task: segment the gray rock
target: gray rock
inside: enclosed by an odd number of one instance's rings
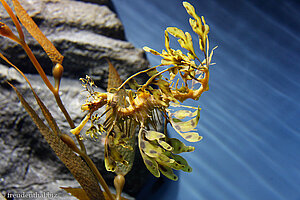
[[[88,73],[100,87],[105,88],[107,81],[107,63],[106,59],[110,60],[120,73],[122,78],[128,77],[135,72],[149,67],[149,63],[145,58],[143,50],[134,48],[133,45],[125,41],[123,26],[120,21],[112,11],[106,6],[69,0],[60,1],[56,0],[32,0],[28,1],[22,0],[21,2],[24,7],[39,26],[42,31],[54,44],[64,57],[63,66],[64,64],[64,76],[75,78],[84,77]],[[28,59],[25,59],[26,55],[19,45],[5,38],[0,40],[0,48],[8,59],[13,60],[16,65],[24,72],[29,73],[37,73]],[[50,75],[52,71],[52,63],[45,54],[43,50],[33,38],[29,36],[26,40],[40,63],[44,68],[45,72]],[[12,23],[7,14],[3,14],[2,21],[14,29]],[[0,7],[1,13],[5,13],[4,8]]]
[[[90,3],[68,0],[20,0],[21,3],[37,23],[46,36],[50,39],[61,53],[65,56],[63,64],[65,68],[60,90],[62,99],[73,120],[78,124],[84,116],[80,109],[85,99],[85,94],[81,93],[83,89],[78,79],[88,73],[100,88],[106,88],[108,72],[108,65],[105,59],[108,58],[115,66],[123,79],[138,71],[147,68],[149,64],[142,50],[134,48],[134,46],[125,40],[123,27],[117,16],[106,6],[112,3],[108,0]],[[42,136],[20,103],[15,93],[6,82],[7,80],[14,84],[38,113],[42,116],[29,88],[23,78],[13,69],[0,64],[0,177],[0,191],[5,193],[10,192],[39,192],[44,191],[59,195],[59,199],[75,199],[59,188],[60,186],[69,187],[75,187],[79,185],[62,163],[56,156]],[[34,88],[49,109],[64,133],[69,133],[69,126],[58,108],[52,95],[43,83],[23,51],[18,45],[7,39],[1,37],[0,44],[1,52],[24,72],[25,72],[31,81]],[[132,170],[126,177],[125,191],[133,195],[139,191],[149,173],[144,166],[139,154],[137,154],[135,164]],[[107,172],[104,168],[103,144],[100,136],[98,141],[87,140],[84,142],[90,156],[109,184],[112,185],[114,174]],[[35,40],[27,35],[26,40],[48,75],[51,75],[52,64]],[[1,21],[6,23],[14,30],[13,26],[2,6],[0,5]],[[49,76],[50,81],[54,79]]]
[[[19,0],[21,4],[37,24],[46,36],[51,34],[55,34],[63,30],[70,30],[70,29],[79,31],[84,30],[107,36],[116,39],[125,40],[124,32],[124,28],[121,22],[117,17],[117,15],[108,8],[107,5],[102,5],[87,3],[79,1],[69,0]],[[1,13],[1,17],[3,21],[8,21],[9,15],[5,11],[5,10],[2,6],[0,7]],[[8,1],[13,9],[12,3],[8,0]],[[111,1],[106,0],[107,4]]]

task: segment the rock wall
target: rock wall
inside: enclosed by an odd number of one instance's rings
[[[138,49],[125,40],[124,29],[116,14],[109,9],[107,5],[101,5],[84,2],[68,0],[58,1],[60,0],[22,0],[21,3],[43,32],[53,43],[64,57],[63,66],[64,64],[64,76],[77,79],[89,74],[100,87],[105,88],[108,68],[106,59],[110,59],[121,75],[121,79],[127,77],[137,71],[147,68],[149,64],[142,49]],[[36,73],[29,60],[25,59],[26,55],[19,45],[9,40],[1,39],[0,44],[1,50],[8,59],[13,60],[16,65],[26,73]],[[32,37],[27,37],[26,41],[31,48],[47,74],[51,75],[52,65],[50,60],[45,55],[44,51]],[[14,27],[3,7],[0,7],[2,21],[8,24],[13,30]]]
[[[19,0],[44,33],[54,44],[61,53],[65,56],[63,64],[65,69],[60,91],[62,99],[76,124],[80,122],[84,115],[79,108],[84,101],[86,95],[82,93],[83,89],[78,79],[88,74],[94,79],[100,90],[106,88],[108,65],[105,58],[111,60],[123,79],[140,70],[147,68],[149,64],[142,50],[134,48],[134,46],[125,40],[123,27],[116,14],[111,11],[112,6],[110,0],[97,1],[97,4],[93,3],[68,0]],[[14,192],[39,192],[44,191],[59,194],[61,199],[73,199],[58,187],[78,186],[78,184],[50,148],[20,103],[15,93],[5,81],[7,80],[14,84],[38,112],[38,107],[27,85],[17,72],[2,62],[0,66],[0,165],[0,189],[1,193]],[[25,54],[19,46],[1,36],[0,43],[0,50],[5,56],[27,74],[35,90],[48,107],[50,111],[57,121],[63,132],[68,133],[69,127],[59,110],[52,95],[43,83]],[[126,176],[127,181],[125,191],[134,196],[142,186],[148,173],[137,154],[136,164],[132,171]],[[85,144],[91,157],[104,176],[108,183],[112,184],[114,174],[105,172],[103,158],[103,144],[100,137],[99,141],[85,140]],[[27,34],[26,40],[48,75],[51,81],[52,64],[35,40]],[[13,29],[13,26],[2,6],[0,6],[1,20]]]

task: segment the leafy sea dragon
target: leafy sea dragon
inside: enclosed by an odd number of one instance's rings
[[[160,53],[148,47],[144,47],[145,51],[162,57],[161,64],[146,70],[134,74],[122,83],[116,71],[110,63],[109,66],[109,80],[107,92],[98,92],[94,90],[95,83],[88,76],[81,80],[88,93],[88,97],[86,101],[82,106],[82,110],[87,112],[81,123],[75,128],[70,131],[77,137],[88,121],[92,123],[86,134],[96,138],[99,133],[106,132],[105,147],[105,166],[107,170],[115,172],[119,175],[124,176],[130,171],[133,162],[135,141],[136,136],[135,132],[138,127],[138,147],[147,168],[154,176],[159,177],[161,173],[173,181],[179,178],[173,173],[173,169],[188,172],[192,171],[186,160],[178,154],[193,151],[194,147],[186,145],[178,139],[168,137],[166,128],[169,123],[174,129],[178,133],[186,140],[190,142],[196,142],[202,139],[195,130],[200,117],[200,107],[196,108],[181,104],[188,99],[198,100],[204,91],[208,91],[209,71],[214,48],[209,52],[209,42],[208,38],[209,28],[204,19],[196,14],[193,6],[187,2],[182,3],[190,17],[189,22],[194,32],[198,35],[199,41],[199,46],[204,55],[203,61],[197,56],[194,49],[191,35],[187,32],[175,27],[170,27],[165,30],[165,47],[167,48]],[[170,47],[170,43],[169,34],[177,38],[180,46],[188,51],[186,55],[180,50],[175,50]],[[146,72],[150,78],[142,85],[138,84],[134,77]],[[159,132],[158,123],[164,124],[164,132]],[[100,115],[96,112],[102,107],[106,107],[105,112]],[[100,123],[100,118],[106,115],[105,123]],[[158,70],[161,66],[167,66],[169,67]],[[164,118],[164,123],[162,121],[161,114]],[[179,81],[181,81],[181,87],[179,87]]]
[[[37,70],[46,85],[53,94],[61,110],[71,127],[71,132],[75,135],[80,147],[80,151],[72,139],[66,134],[61,133],[50,113],[40,100],[34,91],[29,81],[23,73],[0,53],[0,57],[19,71],[28,83],[51,129],[46,126],[13,85],[23,105],[35,122],[50,145],[69,169],[84,189],[84,193],[92,199],[104,199],[103,195],[98,185],[100,182],[110,199],[114,199],[101,175],[86,153],[85,148],[81,140],[82,136],[81,130],[90,120],[91,126],[85,133],[96,138],[98,134],[105,132],[105,166],[108,171],[114,171],[117,175],[114,182],[117,190],[117,199],[120,199],[120,194],[125,181],[124,177],[131,169],[133,163],[136,132],[138,128],[138,147],[146,166],[154,176],[159,177],[160,173],[173,180],[178,180],[177,176],[173,173],[173,169],[191,172],[192,169],[184,158],[177,154],[183,152],[191,152],[195,148],[191,146],[186,146],[180,140],[167,137],[167,123],[188,142],[196,142],[202,139],[195,130],[200,117],[200,109],[181,104],[188,99],[198,100],[204,91],[208,91],[209,71],[214,48],[209,52],[209,42],[208,38],[209,28],[204,19],[196,14],[193,6],[186,2],[182,2],[190,17],[189,22],[193,30],[198,36],[200,49],[204,55],[203,61],[197,56],[194,49],[191,35],[175,27],[168,27],[165,32],[165,49],[161,53],[144,46],[145,51],[162,57],[161,64],[133,75],[122,83],[117,72],[111,64],[109,64],[109,80],[107,92],[98,92],[94,90],[95,84],[88,76],[82,80],[83,85],[88,92],[88,97],[81,109],[87,113],[81,123],[76,127],[62,103],[59,94],[59,87],[63,69],[62,63],[63,57],[40,30],[17,0],[12,0],[15,8],[16,16],[4,0],[0,0],[15,25],[19,36],[16,36],[6,24],[0,22],[0,35],[11,39],[21,45]],[[43,70],[25,41],[24,35],[18,19],[33,37],[38,41],[54,64],[53,75],[55,82],[54,87],[49,81]],[[180,50],[175,50],[170,47],[169,34],[177,38],[181,47],[187,50],[186,55]],[[140,85],[133,78],[143,73],[147,73],[149,77],[145,84]],[[161,114],[164,118],[164,130],[161,134],[158,127],[159,123],[163,124]],[[88,166],[76,155],[71,152],[69,148],[79,154],[86,162]],[[102,106],[106,108],[105,112],[99,115],[99,110]],[[103,124],[100,119],[105,115],[106,119]],[[169,66],[158,71],[161,66]],[[91,172],[96,175],[97,179],[93,176]],[[182,85],[178,87],[180,80]]]

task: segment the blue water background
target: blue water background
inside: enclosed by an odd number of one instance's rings
[[[203,199],[216,200],[275,200],[280,199],[295,200],[300,199],[300,28],[300,1],[278,0],[198,0],[191,0],[198,14],[204,16],[211,29],[210,38],[211,46],[219,45],[212,60],[217,64],[211,68],[210,89],[196,102],[188,101],[188,104],[201,107],[201,118],[197,129],[204,139],[200,143],[188,144],[196,147],[195,152],[183,154],[193,168],[193,173],[178,172],[179,180],[175,182],[163,179],[158,182],[151,178],[153,185],[148,187],[140,194],[138,199],[181,200],[199,200]],[[148,46],[159,51],[164,50],[164,29],[168,26],[175,26],[187,31],[192,32],[187,21],[189,17],[179,0],[113,0],[116,10],[124,25],[127,39],[137,47]],[[160,57],[147,55],[153,66],[159,64]],[[198,42],[194,37],[194,47]],[[172,40],[174,45],[177,40]]]

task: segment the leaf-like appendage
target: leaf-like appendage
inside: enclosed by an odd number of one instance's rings
[[[159,169],[162,174],[168,178],[174,181],[177,181],[178,179],[178,177],[174,174],[173,170],[169,167],[163,166],[164,165],[159,165]]]
[[[143,153],[141,153],[143,160],[148,170],[156,177],[160,177],[160,173],[158,169],[158,165],[156,161],[150,157]]]
[[[169,33],[175,37],[179,38],[183,40],[186,40],[186,36],[182,30],[176,27],[168,27],[167,30]]]
[[[187,172],[192,172],[192,168],[188,165],[188,163],[184,158],[179,155],[174,155],[173,153],[172,157],[176,162],[184,166],[181,170]]]
[[[154,55],[160,55],[160,53],[150,48],[145,46],[144,48],[143,46],[144,51],[152,53]]]
[[[169,152],[165,152],[165,154],[173,158],[176,162],[180,164],[181,168],[179,168],[183,171],[188,172],[192,172],[192,168],[188,165],[188,163],[182,156],[173,154]]]
[[[149,140],[153,141],[158,140],[165,138],[165,135],[162,133],[155,131],[145,131],[145,137]]]
[[[157,143],[161,146],[166,150],[171,152],[172,148],[166,141],[165,143],[165,135],[162,133],[155,131],[145,131],[145,136],[148,140],[153,141],[159,142]]]
[[[179,40],[178,41],[181,46],[181,47],[186,49],[193,54],[190,55],[193,60],[196,56],[194,49],[191,35],[187,32],[184,33],[182,30],[176,27],[168,27],[167,30],[169,33],[175,37],[179,38]]]
[[[123,81],[121,80],[120,76],[115,68],[109,60],[107,60],[109,65],[109,71],[108,80],[107,91],[108,91],[112,88],[116,88],[120,86],[121,85]]]
[[[177,154],[184,152],[190,152],[194,151],[195,147],[190,146],[186,146],[184,143],[179,140],[175,138],[168,138],[167,142],[172,146],[172,149],[173,147],[172,153]]]
[[[96,179],[94,175],[90,169],[84,161],[78,156],[60,139],[58,135],[53,133],[44,123],[15,87],[11,85],[17,94],[17,95],[25,109],[28,113],[34,122],[37,126],[41,133],[49,144],[56,154],[65,165],[70,171],[86,192],[89,198],[92,199],[104,200],[104,197]]]
[[[193,6],[189,3],[188,2],[184,2],[182,3],[186,10],[189,15],[194,16],[195,14],[195,10]]]
[[[180,150],[187,150],[183,143],[179,143],[168,138],[164,134],[154,131],[148,131],[141,129],[139,133],[139,146],[142,157],[146,166],[149,170],[154,176],[158,177],[160,176],[160,172],[167,177],[172,180],[176,180],[179,178],[173,173],[173,169],[178,170],[183,170],[187,172],[191,171],[190,167],[184,159],[175,155],[172,153],[174,150],[172,146],[173,144],[176,149],[175,151],[180,152]],[[171,141],[171,143],[168,142]]]
[[[185,139],[190,142],[196,142],[201,140],[202,138],[197,132],[193,132],[197,126],[198,123],[200,118],[200,108],[196,108],[198,109],[194,112],[193,112],[186,110],[179,110],[173,113],[169,110],[168,111],[169,116],[169,120],[173,128]],[[184,119],[186,117],[195,117],[187,121],[183,121],[180,119]],[[174,116],[178,115],[176,116],[180,118],[174,118]],[[180,105],[177,106],[180,107]],[[181,106],[184,107],[186,106]],[[188,107],[191,108],[193,107]]]
[[[191,25],[194,31],[199,35],[203,34],[202,33],[202,22],[200,17],[195,13],[195,9],[194,8],[191,4],[187,2],[183,2],[183,6],[184,6],[188,14],[193,17],[196,21],[192,23],[194,24],[192,25]]]
[[[22,30],[21,26],[17,18],[10,7],[9,6],[5,1],[6,0],[0,0],[4,7],[7,12],[15,25],[19,35],[19,38],[17,38],[17,42],[24,42],[24,34]]]
[[[193,112],[189,110],[179,110],[175,112],[174,111],[173,116],[176,117],[178,119],[183,119],[187,117],[193,117],[197,116],[198,112],[198,110],[197,110]]]
[[[146,155],[152,158],[157,158],[164,152],[163,149],[157,146],[152,144],[149,142],[145,140],[141,141],[140,147]]]
[[[110,140],[109,139],[107,135],[106,138],[105,151],[104,153],[105,161],[104,159],[105,163],[105,167],[107,171],[112,171],[113,173],[116,169],[116,163],[112,158],[110,152],[110,148],[108,144],[107,145],[108,141],[106,140]]]
[[[203,16],[201,18],[195,13],[195,9],[194,8],[191,4],[187,2],[183,2],[184,7],[185,7],[188,14],[194,18],[189,20],[190,24],[190,25],[195,33],[199,35],[199,42],[200,50],[205,52],[206,50],[207,36],[210,30],[208,25],[207,25]]]
[[[57,63],[62,64],[63,58],[63,57],[54,46],[41,31],[32,19],[21,5],[18,0],[12,0],[13,3],[15,8],[16,13],[19,19],[23,25],[27,30],[37,41],[42,47],[45,51],[53,63]]]
[[[15,35],[14,34],[9,27],[5,24],[1,22],[0,23],[0,35],[8,38],[20,44],[21,42],[19,38]]]

